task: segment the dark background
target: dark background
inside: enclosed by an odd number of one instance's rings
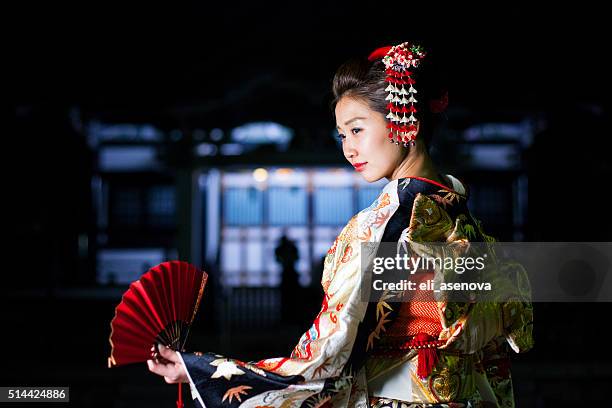
[[[611,178],[608,82],[609,64],[606,13],[586,4],[538,8],[513,2],[472,8],[434,4],[426,8],[410,4],[304,3],[126,3],[97,1],[76,3],[23,3],[7,12],[5,78],[12,119],[4,130],[6,240],[9,244],[2,285],[3,367],[0,385],[70,385],[72,407],[172,406],[176,388],[148,373],[144,364],[107,370],[109,323],[120,292],[104,292],[96,282],[96,252],[100,247],[91,180],[100,175],[98,146],[87,140],[87,124],[95,122],[154,125],[165,136],[158,149],[164,169],[148,174],[123,175],[137,184],[155,180],[177,186],[176,223],[155,229],[144,222],[138,230],[109,232],[114,246],[153,245],[176,248],[181,259],[203,264],[189,249],[190,195],[185,193],[184,174],[201,167],[222,169],[229,165],[343,166],[343,158],[330,135],[335,123],[329,108],[331,79],[336,68],[348,57],[367,54],[377,47],[422,38],[447,59],[451,81],[448,134],[459,134],[482,123],[534,123],[534,139],[521,147],[518,167],[504,173],[465,165],[453,149],[440,150],[441,167],[475,185],[500,184],[520,173],[528,183],[522,185],[528,203],[521,224],[513,224],[477,208],[499,238],[532,241],[610,241],[608,189]],[[605,387],[612,378],[606,339],[610,303],[535,303],[535,348],[527,354],[515,356],[513,369],[517,407],[585,406],[609,401]],[[222,329],[206,319],[218,303],[206,300],[190,337],[190,349],[208,350],[250,360],[287,354],[313,319],[277,326],[246,325],[243,320]],[[266,148],[236,157],[196,157],[190,153],[197,140],[195,129],[229,129],[251,121],[273,121],[293,129],[296,135],[288,153]],[[316,290],[306,315],[315,317],[318,300]],[[493,207],[502,212],[509,206],[502,197]],[[216,265],[205,265],[214,280]],[[405,14],[392,11],[405,6]],[[78,244],[86,236],[90,245]]]

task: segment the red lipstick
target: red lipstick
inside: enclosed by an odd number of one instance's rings
[[[365,166],[367,163],[368,162],[363,162],[361,163],[354,163],[353,165],[356,171],[360,172],[364,170]]]

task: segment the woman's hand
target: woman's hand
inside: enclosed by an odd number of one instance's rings
[[[178,356],[177,352],[160,344],[158,345],[159,353],[154,354],[153,359],[147,360],[147,364],[150,371],[163,377],[168,384],[183,383],[187,383],[188,379],[186,370]],[[155,347],[152,347],[151,351],[155,351]]]

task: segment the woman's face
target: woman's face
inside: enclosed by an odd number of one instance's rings
[[[384,177],[390,179],[394,171],[405,158],[407,150],[400,145],[389,142],[386,117],[378,112],[371,109],[364,101],[349,97],[342,97],[336,106],[335,113],[337,124],[337,128],[342,144],[343,153],[346,158],[362,176],[367,182],[374,182]]]

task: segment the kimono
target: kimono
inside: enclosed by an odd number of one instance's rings
[[[510,352],[523,353],[533,346],[532,330],[533,312],[528,288],[512,286],[512,282],[506,282],[514,291],[498,301],[477,303],[441,301],[436,302],[440,327],[437,350],[439,358],[426,379],[416,375],[419,357],[417,350],[409,349],[391,356],[376,353],[387,337],[387,331],[399,314],[399,307],[383,294],[377,301],[365,301],[359,289],[363,286],[362,257],[373,257],[375,252],[361,253],[364,243],[376,246],[381,242],[412,243],[427,242],[495,242],[483,232],[480,222],[471,215],[467,207],[468,193],[466,186],[452,175],[446,175],[448,186],[421,177],[407,177],[389,181],[371,205],[353,216],[334,241],[325,258],[321,283],[324,296],[321,307],[311,326],[300,338],[290,355],[246,362],[210,352],[178,353],[187,371],[194,404],[203,407],[310,407],[514,407],[514,400],[509,361]]]

